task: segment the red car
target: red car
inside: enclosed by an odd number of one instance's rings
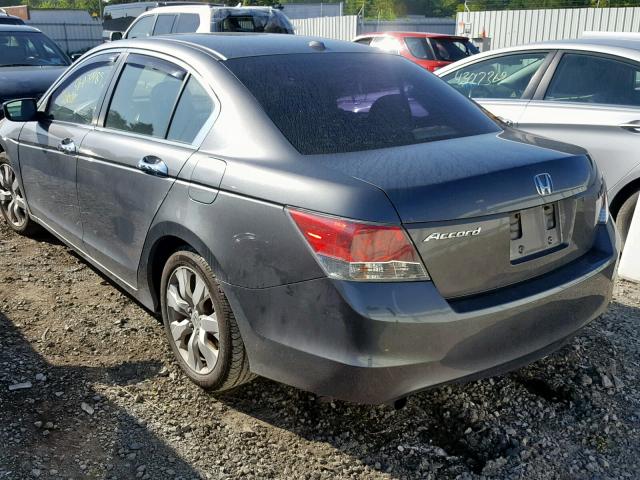
[[[363,44],[405,57],[417,64],[430,71],[434,71],[446,65],[480,52],[476,46],[466,37],[420,32],[372,32],[355,37],[354,42]]]

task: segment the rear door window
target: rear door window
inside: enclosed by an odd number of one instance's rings
[[[565,53],[562,58],[544,97],[545,101],[590,104],[604,104],[636,107],[640,106],[640,91],[639,86],[640,66],[611,58],[584,54]]]
[[[179,16],[174,26],[173,31],[175,33],[193,33],[197,31],[199,27],[200,23],[200,19],[198,14],[189,14],[183,13],[179,15]]]
[[[171,33],[175,21],[178,15],[158,15],[153,32],[154,35],[162,35]]]
[[[491,58],[462,67],[442,77],[448,84],[470,98],[480,99],[484,98],[497,99],[520,99],[534,76],[542,66],[549,52],[531,52],[529,53],[505,55]]]
[[[498,127],[475,105],[454,92],[438,79],[415,64],[397,55],[350,53],[324,53],[320,55],[297,54],[251,57],[232,59],[224,62],[256,98],[273,122],[296,149],[303,154],[339,153],[392,147],[500,131]]]
[[[403,39],[410,53],[416,58],[430,60],[434,60],[434,56],[430,46],[426,38],[416,37],[407,37]]]
[[[131,39],[150,36],[153,28],[155,18],[154,14],[141,17],[136,23],[135,22],[128,33],[127,38]]]
[[[479,53],[478,49],[469,41],[450,38],[430,38],[429,40],[431,44],[437,60],[443,61],[454,62],[475,54]]]
[[[117,83],[107,114],[105,127],[161,138],[165,138],[175,104],[181,89],[186,73],[183,69],[166,61],[140,55],[130,55]]]

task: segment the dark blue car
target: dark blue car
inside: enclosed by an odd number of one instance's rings
[[[39,98],[66,69],[71,62],[67,55],[49,38],[37,29],[29,26],[12,24],[4,24],[0,23],[0,103],[17,98]]]

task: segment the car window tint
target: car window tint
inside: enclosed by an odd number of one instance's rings
[[[68,59],[50,39],[44,35],[38,32],[0,32],[0,67],[12,65],[43,66],[48,66],[53,65],[60,66],[69,64]]]
[[[0,24],[11,25],[23,25],[24,23],[21,19],[8,18],[4,17],[6,18],[0,18]]]
[[[287,17],[278,10],[273,10],[255,9],[248,7],[240,8],[220,8],[212,10],[211,32],[254,32],[277,33],[284,34],[293,33],[293,26]]]
[[[429,45],[426,38],[414,37],[406,37],[404,40],[407,47],[411,54],[415,57],[421,59],[434,60],[433,54]]]
[[[605,104],[627,106],[640,106],[640,92],[638,85],[640,66],[608,58],[581,54],[564,54],[559,64],[545,96],[545,100],[549,101],[594,104]]]
[[[153,35],[161,35],[171,33],[175,19],[176,19],[177,15],[158,15],[154,28]]]
[[[478,49],[471,43],[472,42],[449,38],[431,38],[430,41],[434,51],[437,60],[443,61],[454,62],[462,59],[474,54],[479,53]]]
[[[377,48],[385,52],[390,53],[398,54],[400,49],[400,42],[397,38],[385,36],[381,36],[377,37],[374,37],[371,43],[371,47]]]
[[[192,33],[196,32],[200,23],[199,14],[183,14],[185,13],[179,15],[178,19],[174,27],[174,33]]]
[[[392,147],[499,131],[496,124],[471,102],[457,94],[438,79],[417,65],[399,56],[382,54],[338,53],[327,53],[320,55],[295,54],[238,58],[224,62],[257,99],[273,122],[296,149],[304,154],[338,153]]]
[[[103,62],[99,61],[77,71],[54,92],[50,98],[46,115],[52,120],[65,121],[80,124],[90,124],[93,120],[95,114],[98,107],[98,103],[111,77],[115,63],[109,59]]]
[[[143,61],[139,63],[127,63],[118,81],[107,115],[105,126],[110,128],[163,138],[165,137],[175,103],[181,87],[184,76],[184,72],[180,69],[173,72],[168,68],[170,64],[166,65],[167,69],[158,67],[165,67],[165,62],[160,61],[148,63]]]
[[[447,83],[465,95],[471,98],[520,99],[532,78],[542,65],[548,52],[533,52],[529,53],[499,56],[475,63],[458,69],[442,77]]]
[[[149,15],[140,18],[132,27],[127,36],[127,38],[134,39],[132,38],[146,37],[150,36],[153,27],[155,16],[153,15]]]
[[[371,37],[368,37],[364,38],[356,40],[356,43],[367,45],[370,45],[372,39]]]
[[[171,140],[188,143],[192,143],[212,113],[214,108],[213,101],[202,86],[195,78],[191,77],[188,82],[182,94],[173,117],[167,138]]]

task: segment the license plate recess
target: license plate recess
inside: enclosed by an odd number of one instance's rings
[[[532,256],[538,256],[545,253],[549,250],[554,250],[562,244],[562,234],[560,226],[559,204],[556,202],[512,213],[510,220],[511,239],[510,244],[510,257],[512,264],[527,260]]]

